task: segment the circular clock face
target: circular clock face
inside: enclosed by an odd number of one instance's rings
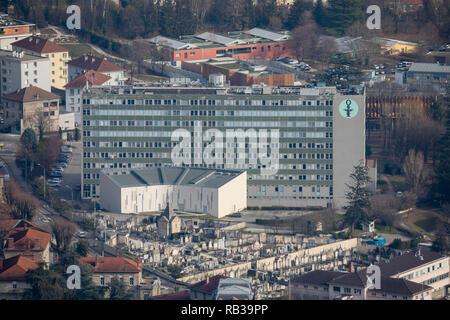
[[[350,99],[344,99],[339,105],[339,113],[340,113],[342,117],[350,119],[356,116],[358,112],[358,105],[354,100]]]

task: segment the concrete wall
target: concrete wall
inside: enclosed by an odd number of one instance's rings
[[[351,184],[350,175],[356,166],[361,162],[365,166],[365,95],[360,95],[344,96],[336,93],[333,103],[333,199],[335,207],[340,208],[348,204],[345,195],[348,190],[345,184]],[[344,118],[339,111],[339,106],[344,100],[344,106],[347,99],[351,99],[358,104],[358,111],[354,117],[350,118]]]
[[[219,188],[218,195],[219,200],[217,217],[221,218],[225,216],[242,210],[247,207],[247,173],[245,172],[240,175],[226,184]]]
[[[74,130],[75,128],[75,113],[73,112],[65,112],[59,114],[59,126],[63,131],[66,130]]]
[[[123,213],[136,213],[162,211],[166,206],[167,202],[167,195],[169,195],[174,210],[201,213],[205,213],[219,218],[232,213],[246,208],[246,173],[242,174],[218,189],[216,188],[204,188],[193,185],[164,185],[132,187],[125,187],[121,188],[108,178],[102,173],[100,173],[100,205],[105,209],[112,212]]]

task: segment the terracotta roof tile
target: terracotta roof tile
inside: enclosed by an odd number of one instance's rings
[[[6,241],[5,250],[13,250],[11,251],[22,250],[26,251],[29,250],[43,250],[47,247],[51,237],[50,233],[37,230],[26,226],[24,227],[18,227],[11,230],[8,233],[5,237]],[[13,244],[11,245],[8,240],[9,238],[13,238]],[[35,240],[38,239],[38,242]]]
[[[26,102],[46,100],[51,100],[58,99],[59,101],[59,96],[47,91],[35,86],[29,85],[31,86],[16,91],[12,93],[3,96],[4,99],[16,101],[21,102]]]
[[[17,255],[8,259],[3,260],[1,264],[0,271],[0,280],[24,280],[26,276],[27,270],[34,269],[38,268],[38,264],[31,260],[21,255]]]
[[[101,273],[102,272],[133,273],[142,272],[142,263],[137,262],[132,260],[128,258],[120,257],[84,257],[79,259],[79,261],[89,264],[93,266],[93,272]]]
[[[65,88],[85,88],[87,83],[89,83],[89,85],[102,85],[106,82],[111,79],[111,77],[95,71],[93,70],[89,70],[88,72],[78,77],[67,84],[66,83]]]
[[[26,38],[12,43],[12,45],[23,49],[28,50],[42,54],[45,53],[66,52],[70,51],[68,49],[57,44],[47,39],[36,36],[31,36]]]
[[[105,58],[101,58],[94,56],[90,54],[87,54],[72,60],[68,62],[69,65],[77,67],[86,70],[93,70],[99,72],[106,72],[123,71],[124,69],[114,63],[110,61]]]

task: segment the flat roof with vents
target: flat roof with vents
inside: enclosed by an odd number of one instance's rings
[[[239,39],[235,39],[220,35],[208,32],[205,32],[201,34],[196,36],[198,38],[212,42],[221,44],[227,46],[236,44],[245,43]]]
[[[162,36],[156,36],[154,37],[149,39],[148,41],[155,44],[163,46],[166,46],[176,50],[185,49],[191,47],[195,47],[194,45],[186,43],[173,39]]]
[[[279,41],[286,40],[290,37],[287,35],[278,33],[263,29],[258,28],[254,28],[247,31],[245,31],[245,33],[258,37],[271,40],[274,41]]]

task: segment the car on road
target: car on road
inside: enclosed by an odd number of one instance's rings
[[[77,233],[77,236],[80,238],[86,238],[86,232],[82,231],[81,231]]]
[[[49,180],[48,183],[49,186],[55,188],[59,187],[60,186],[60,182],[55,181],[51,180]]]
[[[68,165],[66,162],[58,162],[56,165],[56,167],[66,168]]]
[[[64,153],[72,153],[72,147],[70,145],[66,145],[61,147],[61,152]]]
[[[62,172],[60,171],[51,171],[50,176],[51,177],[62,177]]]

